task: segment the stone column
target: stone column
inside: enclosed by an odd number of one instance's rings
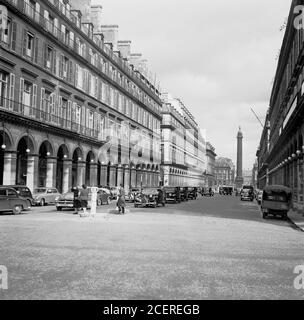
[[[123,169],[122,165],[118,165],[117,170],[117,186],[121,186],[119,185],[123,183]]]
[[[57,162],[57,158],[53,157],[48,157],[47,160],[47,168],[46,183],[46,187],[52,187],[50,188],[56,187],[56,176]]]
[[[96,186],[98,185],[97,178],[97,171],[98,167],[97,163],[90,163],[90,186]]]
[[[130,189],[130,168],[127,166],[125,166],[124,171],[124,187],[126,192],[128,192]]]
[[[85,176],[86,162],[84,161],[78,161],[77,166],[77,186],[82,186],[85,182]]]
[[[17,158],[17,154],[14,152],[9,152],[9,151],[4,153],[4,161],[3,180],[3,185],[14,185],[16,182],[16,172]]]
[[[72,160],[70,159],[68,159],[63,161],[63,179],[62,188],[62,192],[65,193],[69,191],[70,191],[72,183]]]
[[[137,174],[136,169],[132,168],[130,172],[131,176],[131,187],[134,187],[132,188],[136,187],[137,183],[136,182],[136,178]]]
[[[140,169],[136,169],[136,187],[142,187],[140,186],[144,184],[143,183],[142,170]]]
[[[100,180],[100,182],[99,182],[101,186],[106,186],[107,184],[107,165],[101,165]]]
[[[27,158],[27,173],[26,184],[28,188],[32,191],[38,186],[38,171],[39,159],[39,155],[33,154],[29,154]]]
[[[116,178],[117,170],[117,166],[113,165],[110,168],[110,185],[111,187],[116,186]]]

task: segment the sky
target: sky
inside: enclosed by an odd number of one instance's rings
[[[280,30],[287,19],[291,2],[290,0],[185,0],[92,0],[92,4],[100,4],[103,8],[103,24],[117,24],[119,28],[118,40],[132,40],[131,53],[142,53],[144,58],[148,60],[148,68],[156,74],[163,92],[169,92],[173,97],[180,98],[192,113],[202,129],[206,129],[207,139],[215,147],[217,155],[230,158],[236,164],[236,136],[240,125],[244,136],[243,143],[243,169],[251,169],[255,161],[257,148],[259,144],[262,127],[252,112],[252,107],[263,123],[268,108],[272,86],[278,60],[277,56],[281,46],[285,30]]]

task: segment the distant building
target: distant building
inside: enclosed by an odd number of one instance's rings
[[[246,169],[248,170],[243,170],[243,185],[252,185],[252,169]]]
[[[162,115],[163,117],[161,126],[162,136],[162,150],[161,175],[164,185],[177,186],[205,186],[205,181],[204,173],[206,170],[206,141],[197,123],[188,108],[184,105],[180,99],[172,98],[170,94],[165,93],[162,96],[163,102]]]
[[[230,186],[234,186],[235,182],[235,166],[230,158],[225,158],[221,157],[216,159],[215,164],[216,187]]]
[[[213,188],[216,184],[216,177],[215,168],[216,156],[215,149],[211,144],[210,142],[207,142],[206,147],[206,151],[207,167],[205,177],[206,175],[206,186]]]

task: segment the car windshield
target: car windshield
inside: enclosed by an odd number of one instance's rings
[[[286,193],[282,192],[264,192],[263,197],[264,200],[269,201],[287,202],[289,199],[289,198]]]
[[[35,190],[34,188],[34,193],[45,193],[46,191],[46,189],[44,188],[36,188]]]
[[[15,187],[13,188],[23,194],[30,194],[30,190],[28,188],[24,187]]]

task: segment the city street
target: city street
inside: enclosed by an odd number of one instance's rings
[[[178,205],[171,204],[163,208],[135,209],[130,203],[127,215],[106,214],[99,213],[93,218],[82,218],[69,211],[56,212],[54,206],[33,208],[31,212],[16,216],[10,215],[0,215],[1,246],[0,251],[0,265],[4,265],[8,268],[9,289],[0,291],[0,299],[304,299],[304,292],[294,289],[294,268],[304,263],[303,247],[304,243],[304,233],[294,228],[292,223],[278,219],[263,220],[256,202],[241,202],[238,197],[227,197],[217,195],[213,198],[202,198]],[[107,212],[110,206],[102,206],[99,211]]]

